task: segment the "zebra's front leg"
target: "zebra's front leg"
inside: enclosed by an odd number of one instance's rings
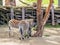
[[[12,26],[9,26],[9,37],[12,37],[13,35],[13,30]]]
[[[11,37],[11,33],[10,35],[11,31],[11,27],[9,25],[9,37]]]
[[[24,34],[23,29],[20,25],[19,28],[20,38],[19,39],[23,40],[24,38]]]

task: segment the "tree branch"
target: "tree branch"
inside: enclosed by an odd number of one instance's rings
[[[27,3],[22,1],[23,0],[19,0],[20,2],[26,5],[30,5],[28,4]]]

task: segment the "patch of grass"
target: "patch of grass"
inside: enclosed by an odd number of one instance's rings
[[[46,35],[48,34],[44,35],[45,37],[49,37],[51,35]]]
[[[48,28],[60,28],[60,24],[58,25],[56,25],[52,26],[51,24],[47,24],[43,27]],[[36,31],[37,27],[37,24],[35,27],[31,27],[33,28],[31,29]]]
[[[51,24],[46,24],[45,27],[50,28],[60,28],[60,25],[56,25],[52,26]]]
[[[7,27],[9,25],[7,24],[3,24],[5,25],[0,25],[0,27]]]

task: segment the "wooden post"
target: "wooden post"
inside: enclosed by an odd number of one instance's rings
[[[60,7],[60,0],[58,0],[58,7]]]
[[[14,19],[14,11],[13,7],[10,8],[11,12],[11,19]]]
[[[25,17],[25,9],[26,8],[22,7],[22,18],[24,21]]]
[[[52,17],[52,25],[54,26],[55,25],[54,16],[54,4],[52,4],[51,11],[52,16],[51,14]]]

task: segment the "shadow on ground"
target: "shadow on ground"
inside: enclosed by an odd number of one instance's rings
[[[23,40],[19,40],[19,35],[20,37],[18,30],[19,29],[14,29],[13,32],[13,36],[11,37],[9,37],[8,27],[6,26],[2,27],[4,26],[0,27],[0,45],[60,45],[60,28],[45,28],[44,31],[43,37],[31,37],[28,39]]]

